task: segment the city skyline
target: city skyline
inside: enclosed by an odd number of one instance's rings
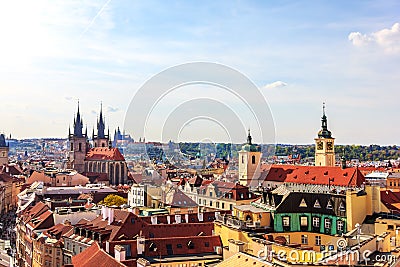
[[[397,89],[400,79],[397,74],[400,51],[400,19],[396,13],[400,6],[397,1],[370,2],[362,1],[312,2],[306,1],[296,2],[244,3],[217,2],[201,6],[188,2],[175,2],[167,4],[162,2],[127,2],[105,1],[97,3],[83,2],[54,3],[45,1],[33,3],[26,2],[24,11],[15,3],[7,3],[0,12],[0,28],[4,34],[4,41],[0,45],[0,85],[3,102],[0,106],[2,117],[0,131],[17,138],[42,137],[67,137],[68,125],[72,126],[77,100],[80,100],[81,113],[90,135],[96,123],[102,101],[106,124],[112,134],[117,126],[123,127],[125,113],[134,94],[144,82],[170,66],[193,61],[209,61],[227,65],[247,75],[261,91],[270,106],[274,118],[277,143],[312,144],[320,125],[322,102],[326,102],[329,127],[338,144],[374,144],[389,145],[398,144],[399,128],[391,126],[400,113],[396,106],[400,93]],[[194,127],[185,134],[200,142],[199,128]],[[179,92],[172,98],[183,99],[191,92]],[[224,137],[215,130],[217,140]],[[136,133],[130,133],[135,139],[139,139]],[[153,140],[150,133],[145,140]],[[201,122],[197,127],[205,127]]]

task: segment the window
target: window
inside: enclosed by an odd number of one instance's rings
[[[71,143],[70,146],[70,150],[73,151],[73,143]]]
[[[307,207],[307,205],[304,198],[303,198],[300,203],[299,207]]]
[[[346,210],[345,206],[343,202],[341,202],[339,207],[339,211],[343,211],[342,212],[346,211]]]
[[[209,192],[210,197],[212,197],[212,191]]]
[[[338,220],[337,223],[337,231],[341,232],[344,231],[344,222],[340,220]]]
[[[211,200],[209,201],[210,207],[212,207],[212,201]]]
[[[303,227],[307,227],[308,225],[308,218],[306,216],[302,216],[301,218],[300,216],[300,225]]]
[[[201,205],[201,199],[199,197],[198,203]]]
[[[306,235],[301,235],[301,244],[308,244],[308,236]]]
[[[330,229],[331,227],[331,220],[328,218],[326,218],[325,221],[325,227],[326,229]]]
[[[313,227],[320,227],[320,218],[318,217],[313,217]]]
[[[314,208],[321,208],[321,206],[318,200],[318,199],[315,201]]]
[[[223,201],[222,204],[222,209],[226,208],[223,206],[225,206]]]
[[[284,217],[282,217],[282,223],[284,227],[289,227],[290,225],[290,217],[286,216]]]
[[[252,159],[252,164],[255,164],[256,162],[255,156],[253,154]]]
[[[219,208],[219,204],[221,203],[217,202],[216,203],[216,208]]]
[[[230,204],[230,210],[233,210],[233,204]]]
[[[82,149],[82,144],[80,142],[78,145],[78,151],[81,151]]]
[[[242,164],[244,164],[244,156],[242,154]]]
[[[388,225],[387,228],[387,230],[394,230],[394,225]]]
[[[205,247],[209,247],[209,242],[205,242]]]
[[[315,236],[315,244],[316,246],[320,246],[321,244],[321,236]]]
[[[182,244],[177,244],[177,248],[182,248]]]
[[[333,209],[333,208],[331,200],[328,200],[327,207],[325,208],[329,209]]]

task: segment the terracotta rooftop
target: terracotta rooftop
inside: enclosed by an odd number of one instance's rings
[[[350,187],[360,186],[365,182],[365,178],[358,168],[342,168],[338,166],[333,167],[315,166],[286,165],[285,165],[272,165],[265,177],[264,182],[272,181],[290,183],[307,184],[332,185]]]
[[[72,263],[74,267],[78,267],[99,266],[122,266],[120,267],[126,266],[126,265],[118,261],[101,249],[97,242],[94,242],[90,247],[86,249],[82,252],[72,257]]]
[[[94,147],[96,148],[91,148],[87,154],[86,155],[85,160],[106,160],[121,161],[125,161],[124,157],[120,152],[118,148],[98,147]]]

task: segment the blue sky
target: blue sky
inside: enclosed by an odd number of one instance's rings
[[[1,114],[0,131],[18,137],[65,137],[76,110],[76,101],[80,100],[83,119],[91,133],[102,100],[107,124],[113,132],[116,126],[124,124],[125,113],[132,98],[140,86],[154,75],[171,66],[191,61],[210,61],[227,65],[247,75],[260,89],[268,102],[274,117],[277,143],[312,143],[320,126],[321,104],[326,101],[329,127],[339,144],[399,144],[400,128],[396,125],[400,114],[398,107],[400,76],[400,1],[211,1],[207,2],[189,1],[110,1],[15,1],[2,4],[0,11],[0,66]],[[204,128],[204,122],[192,131],[187,131],[183,139],[200,140],[213,132],[198,135]],[[223,137],[208,136],[212,140],[222,141]],[[149,133],[148,140],[158,138]],[[239,125],[241,129],[252,125]]]

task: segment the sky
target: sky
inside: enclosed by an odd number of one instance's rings
[[[117,126],[124,127],[127,109],[135,95],[146,82],[159,73],[173,66],[191,62],[213,62],[225,65],[247,76],[261,92],[272,115],[275,141],[279,143],[305,144],[313,143],[319,129],[323,103],[325,101],[329,127],[338,144],[377,144],[388,145],[399,144],[400,128],[396,120],[400,117],[398,105],[400,94],[400,1],[201,1],[50,1],[7,1],[0,5],[0,100],[0,132],[17,138],[40,137],[66,137],[79,101],[83,122],[91,133],[102,103],[107,127],[113,132]],[[209,97],[229,106],[237,114],[243,110],[219,88],[187,86],[187,90],[175,90],[163,101],[170,111],[159,106],[155,118],[173,114],[178,102]],[[181,131],[176,141],[227,140],[221,127],[212,120],[190,121],[183,125],[176,125]],[[245,137],[247,127],[255,130],[255,141],[262,142],[257,135],[257,125],[242,117],[238,127]],[[162,128],[162,122],[148,120],[151,124],[146,132],[146,140],[160,139],[153,128]],[[135,139],[139,138],[138,133],[130,132]],[[204,109],[213,110],[206,102]]]

